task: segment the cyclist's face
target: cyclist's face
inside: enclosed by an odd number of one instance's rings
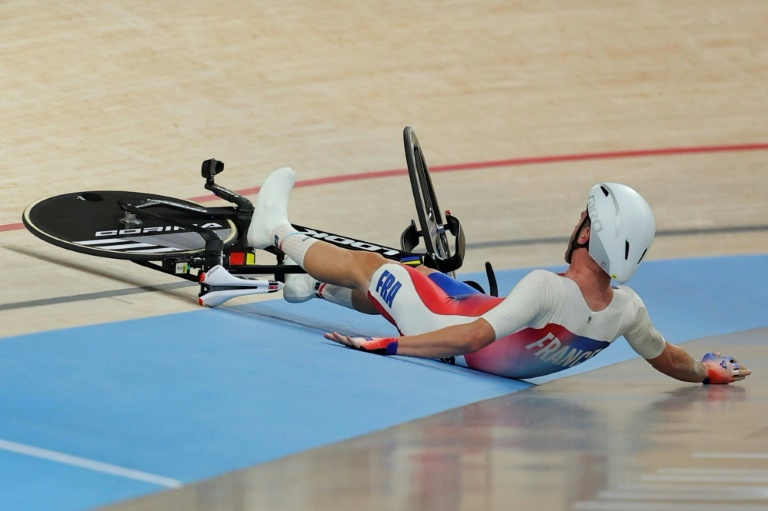
[[[574,227],[571,237],[571,242],[575,241],[579,236],[580,232],[585,226],[584,221],[587,216],[587,212],[585,209],[581,214],[578,223]]]

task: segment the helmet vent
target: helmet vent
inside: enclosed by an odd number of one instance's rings
[[[630,245],[628,241],[625,241],[625,260],[628,260],[628,257],[630,249]]]
[[[638,264],[643,261],[644,258],[647,253],[648,249],[646,248],[638,261]]]
[[[607,197],[611,194],[610,193],[606,187],[602,186],[600,187],[605,196]]]

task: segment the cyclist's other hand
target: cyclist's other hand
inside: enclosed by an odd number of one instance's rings
[[[714,353],[708,353],[704,355],[701,362],[707,368],[708,374],[702,383],[709,384],[726,384],[745,379],[752,372],[741,364],[731,356],[724,356],[719,352]]]

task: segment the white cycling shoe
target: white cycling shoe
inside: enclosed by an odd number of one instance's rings
[[[290,303],[302,303],[314,298],[318,298],[317,289],[321,283],[308,274],[290,273],[285,275],[285,282],[283,288],[283,296],[286,301]],[[296,264],[290,257],[286,256],[285,261],[285,265],[294,265]]]
[[[275,244],[274,230],[279,226],[285,224],[290,225],[287,215],[287,207],[289,198],[295,182],[296,173],[289,167],[282,167],[272,172],[264,182],[258,194],[252,219],[247,234],[248,245],[259,250]]]
[[[287,274],[285,278],[285,283],[283,287],[283,296],[286,301],[290,303],[302,303],[314,298],[318,298],[317,289],[319,282],[308,274]]]

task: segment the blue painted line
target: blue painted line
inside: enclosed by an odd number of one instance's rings
[[[6,338],[0,342],[0,439],[20,443],[178,480],[188,483],[367,433],[460,406],[527,388],[530,384],[488,375],[431,361],[396,357],[378,357],[340,347],[321,338],[321,333],[328,330],[391,336],[395,330],[380,318],[362,315],[317,300],[300,305],[273,301]],[[672,342],[765,326],[764,304],[768,302],[768,256],[741,257],[655,262],[644,264],[634,283],[659,328]],[[0,496],[0,509],[15,509],[23,501],[26,509],[85,509],[159,490],[156,486],[7,452],[0,452],[0,474],[5,484]],[[625,343],[610,347],[589,363],[603,366],[634,355]],[[498,272],[501,292],[507,292],[527,271]],[[468,275],[475,280],[483,281],[482,275]]]

